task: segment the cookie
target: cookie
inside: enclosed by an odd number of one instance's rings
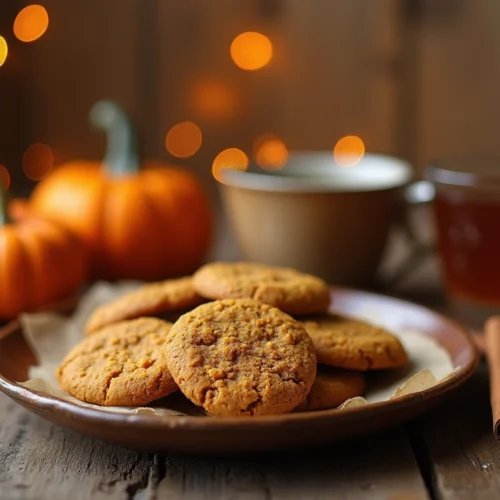
[[[326,315],[320,317],[310,318],[301,322],[315,344],[318,363],[355,370],[370,370],[400,367],[407,362],[407,355],[399,339],[389,332],[383,329],[355,319],[334,315]]]
[[[70,351],[58,369],[57,374],[61,388],[76,398],[86,402],[104,406],[142,406],[175,391],[177,387],[167,367],[165,359],[165,341],[172,324],[155,318],[140,318],[116,323],[106,327],[92,335],[87,337]]]
[[[297,315],[321,313],[327,311],[330,301],[330,292],[327,284],[319,278],[288,268],[273,267],[247,262],[229,263],[217,262],[205,265],[196,272],[193,277],[194,287],[199,294],[210,299],[241,298],[250,298],[276,307],[289,314]]]
[[[226,299],[205,304],[184,315],[176,322],[167,336],[166,351],[167,364],[175,381],[186,397],[212,415],[227,416],[248,416],[285,413],[290,412],[305,399],[314,381],[316,373],[316,359],[313,343],[300,323],[276,308],[250,299]]]
[[[144,316],[152,316],[162,313],[194,307],[202,303],[203,299],[195,292],[191,276],[177,279],[143,285],[139,288],[95,309],[86,322],[85,329],[87,334],[94,332],[107,325],[128,319],[132,319]]]
[[[362,372],[337,369],[321,366],[318,370],[315,381],[307,397],[294,411],[311,411],[335,408],[349,399],[355,397],[363,396],[366,389],[366,384]]]

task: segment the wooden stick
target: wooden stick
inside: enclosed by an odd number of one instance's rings
[[[493,422],[493,432],[498,441],[500,438],[500,316],[495,316],[488,319],[485,324],[485,336],[484,340],[485,348],[485,353],[489,367],[490,391],[490,397]]]

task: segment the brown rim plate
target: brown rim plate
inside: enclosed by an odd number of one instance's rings
[[[258,452],[321,444],[368,433],[409,421],[439,403],[443,398],[457,389],[473,374],[478,364],[479,357],[469,333],[453,321],[426,308],[398,299],[366,292],[335,287],[332,291],[332,311],[356,317],[368,309],[376,312],[378,322],[395,331],[419,331],[435,339],[449,354],[456,370],[451,377],[429,389],[391,400],[340,411],[333,410],[247,418],[213,418],[186,416],[127,415],[87,408],[24,388],[15,382],[27,380],[28,368],[37,362],[24,338],[19,323],[15,320],[0,330],[0,390],[29,410],[54,423],[135,449],[184,453],[225,453]]]

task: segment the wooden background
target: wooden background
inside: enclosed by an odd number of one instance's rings
[[[500,3],[495,0],[242,0],[146,0],[40,0],[50,15],[49,29],[41,39],[24,45],[11,34],[14,16],[28,1],[4,0],[0,6],[0,32],[9,42],[9,58],[0,71],[0,162],[11,171],[14,191],[25,192],[34,184],[23,176],[21,161],[24,150],[35,141],[50,145],[57,163],[80,157],[101,158],[104,146],[103,138],[91,130],[86,119],[89,108],[98,98],[111,97],[128,108],[140,125],[145,156],[178,162],[196,170],[213,189],[210,164],[220,150],[236,146],[250,153],[252,142],[258,134],[272,132],[282,138],[290,149],[330,149],[341,136],[354,133],[362,137],[369,151],[406,156],[420,171],[430,158],[454,155],[497,155],[500,149],[497,133],[500,123],[499,91],[500,87]],[[236,68],[229,55],[230,42],[238,33],[255,29],[268,35],[274,44],[274,57],[269,65],[252,73]],[[170,157],[164,147],[165,134],[173,124],[185,120],[194,120],[202,129],[204,142],[198,154],[181,162]]]

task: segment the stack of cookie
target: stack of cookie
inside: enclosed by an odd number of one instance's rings
[[[190,277],[146,285],[96,309],[87,320],[85,339],[66,356],[57,372],[61,387],[76,398],[93,404],[109,406],[143,406],[180,389],[189,400],[215,416],[251,416],[335,408],[346,400],[364,394],[366,387],[363,371],[396,368],[406,363],[408,357],[398,339],[388,332],[360,321],[329,314],[330,292],[327,284],[320,279],[294,270],[242,262],[207,264]]]

